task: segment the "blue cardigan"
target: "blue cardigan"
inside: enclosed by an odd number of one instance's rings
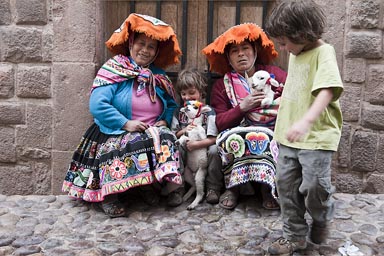
[[[92,91],[89,104],[90,111],[94,118],[94,122],[100,127],[100,131],[106,134],[121,134],[127,131],[121,129],[127,121],[132,119],[132,102],[131,98],[134,82],[134,78],[120,83],[97,87]],[[161,120],[165,120],[170,127],[174,110],[177,108],[177,104],[171,96],[164,90],[157,85],[155,88],[157,100],[161,100],[163,104],[163,110],[161,115],[157,119],[157,121]],[[161,69],[155,68],[151,68],[153,73],[165,73]]]

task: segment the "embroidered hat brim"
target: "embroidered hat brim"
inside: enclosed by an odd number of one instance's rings
[[[110,51],[114,54],[122,54],[128,56],[129,54],[129,35],[136,32],[142,33],[151,38],[159,41],[159,51],[157,56],[154,61],[155,65],[161,68],[165,68],[168,66],[176,64],[179,62],[179,57],[182,55],[176,35],[171,26],[156,18],[146,15],[132,13],[127,18],[120,27],[120,28],[116,30],[105,44]]]
[[[231,71],[231,67],[227,58],[225,51],[226,46],[230,44],[239,44],[247,40],[252,42],[259,39],[260,44],[259,46],[261,50],[257,51],[258,60],[263,64],[270,64],[272,60],[276,58],[278,54],[274,47],[273,43],[259,26],[253,23],[246,23],[234,26],[233,26],[218,37],[210,44],[205,47],[202,52],[206,57],[210,66],[210,71],[216,72],[220,74],[224,74]]]

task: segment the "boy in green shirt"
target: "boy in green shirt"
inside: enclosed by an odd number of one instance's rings
[[[343,91],[343,87],[333,47],[320,39],[324,30],[326,18],[320,7],[311,0],[293,0],[283,2],[274,9],[266,26],[267,33],[275,39],[281,50],[287,50],[290,54],[289,58],[288,75],[283,92],[275,128],[274,138],[279,144],[279,154],[277,164],[277,185],[283,221],[283,237],[274,242],[268,249],[269,253],[273,255],[292,253],[298,250],[306,248],[306,238],[309,228],[304,216],[307,211],[313,220],[309,234],[311,241],[318,244],[325,241],[328,231],[327,227],[333,216],[334,206],[332,196],[334,189],[331,183],[331,165],[333,152],[337,150],[341,135],[342,121],[342,116],[338,99]]]

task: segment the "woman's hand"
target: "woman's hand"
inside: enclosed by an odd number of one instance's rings
[[[240,104],[240,108],[242,112],[246,112],[261,105],[261,101],[265,98],[265,96],[263,92],[254,92],[254,93],[247,95]]]
[[[158,121],[153,125],[157,127],[162,126],[167,126],[167,122],[164,120],[160,120]]]
[[[122,129],[131,132],[136,132],[134,131],[144,132],[148,127],[149,129],[149,125],[143,122],[136,120],[130,120],[126,122]]]

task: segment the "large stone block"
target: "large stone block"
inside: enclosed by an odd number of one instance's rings
[[[96,38],[96,0],[91,0],[87,1],[55,1],[53,11],[53,31],[55,36],[53,43],[53,60],[63,62],[69,61],[72,62],[93,62],[95,58]]]
[[[366,66],[366,62],[365,59],[361,59],[355,58],[351,59],[347,58],[344,62],[343,75],[343,79],[345,82],[352,83],[363,83],[366,79],[365,75],[366,71],[364,67]]]
[[[52,24],[48,24],[50,25],[45,26],[42,33],[42,61],[45,62],[51,62],[52,60],[53,41],[53,37],[54,39]]]
[[[37,160],[46,159],[50,159],[51,157],[51,151],[38,148],[22,146],[20,146],[17,148],[17,152],[18,158],[19,159],[23,161],[29,161],[32,159]]]
[[[0,25],[7,25],[11,23],[11,15],[10,0],[0,0],[0,11],[1,15],[0,16]]]
[[[360,109],[361,105],[361,89],[359,86],[355,86],[345,85],[344,87],[344,91],[340,99],[341,108],[342,108],[343,117],[344,121],[350,121],[354,122],[359,120]]]
[[[0,173],[2,177],[0,180],[0,194],[9,195],[22,195],[33,194],[34,190],[33,178],[30,178],[34,176],[33,169],[29,166],[12,166],[6,165],[8,166],[0,166]]]
[[[14,95],[14,70],[12,65],[6,64],[0,64],[0,98],[12,98]]]
[[[3,102],[5,103],[0,103],[0,124],[6,125],[11,124],[24,124],[25,122],[25,104],[21,103],[7,103]]]
[[[17,127],[16,144],[19,147],[39,148],[46,149],[50,149],[52,146],[52,106],[48,105],[28,104],[27,109],[26,126],[21,126]]]
[[[361,116],[361,123],[363,127],[376,130],[384,130],[384,106],[376,105],[372,105],[368,103],[364,103],[363,106]]]
[[[379,104],[384,105],[384,82],[383,84],[384,78],[384,64],[373,64],[375,65],[370,65],[368,69],[368,80],[365,86],[365,92],[364,99],[369,102],[375,104]]]
[[[384,174],[384,135],[381,134],[379,138],[379,144],[377,154],[376,168],[375,169],[377,172],[382,173]]]
[[[378,27],[380,15],[380,4],[381,0],[372,0],[366,1],[356,0],[352,0],[351,3],[350,15],[351,23],[351,27],[356,28],[369,28],[369,29]]]
[[[351,168],[353,171],[368,172],[373,172],[375,166],[376,152],[378,140],[378,135],[374,133],[365,131],[356,131],[353,135],[352,139],[351,154]]]
[[[356,172],[333,172],[332,179],[333,179],[333,183],[336,187],[336,191],[339,193],[347,193],[358,194],[362,192],[363,188],[363,177],[362,173]]]
[[[33,166],[34,170],[34,174],[33,178],[34,182],[33,194],[38,194],[45,195],[52,194],[51,189],[52,172],[50,164],[50,162],[38,161],[40,162],[35,162]]]
[[[342,132],[340,141],[337,153],[337,165],[344,168],[347,168],[349,164],[350,160],[350,153],[351,145],[350,138],[352,129],[350,124],[344,123],[342,128]]]
[[[319,4],[323,9],[327,18],[327,24],[325,32],[323,35],[323,39],[328,43],[334,46],[336,53],[339,68],[341,70],[343,58],[344,38],[345,20],[346,22],[345,13],[345,4],[346,6],[345,0],[340,0],[336,1],[332,0],[316,0],[317,4]]]
[[[40,62],[42,59],[41,52],[42,38],[42,34],[41,30],[31,27],[27,28],[19,27],[0,27],[0,42],[2,42],[0,56],[0,61],[7,62],[14,62],[18,63],[25,62]]]
[[[89,101],[90,89],[92,85],[95,73],[95,66],[92,64],[87,64],[83,63],[75,64],[74,63],[66,64],[60,63],[62,64],[54,64],[52,68],[52,75],[53,89],[54,93],[53,97],[55,109],[54,110],[54,123],[53,146],[55,150],[62,151],[70,151],[75,149],[84,133],[91,123],[92,118],[89,112]]]
[[[371,30],[369,31],[351,31],[347,34],[346,43],[346,53],[348,57],[357,58],[375,59],[382,58],[383,54],[382,45],[382,32],[379,30]]]
[[[19,65],[17,76],[17,86],[16,93],[18,97],[25,98],[51,98],[51,70],[49,66],[33,66]]]
[[[0,162],[11,163],[15,163],[17,160],[16,155],[15,134],[15,129],[13,128],[4,127],[0,127],[0,142],[1,140],[0,147]]]
[[[52,173],[52,193],[56,195],[63,194],[62,189],[62,185],[66,174],[68,169],[69,164],[73,154],[73,152],[57,151],[53,151],[52,154],[52,164],[53,162],[52,170],[54,170]]]
[[[383,194],[384,192],[384,175],[382,174],[371,174],[367,179],[365,187],[363,191],[363,192],[377,194]]]
[[[16,16],[15,18],[16,24],[41,25],[43,25],[47,23],[47,10],[46,1],[38,0],[16,0],[15,5],[15,10]]]

